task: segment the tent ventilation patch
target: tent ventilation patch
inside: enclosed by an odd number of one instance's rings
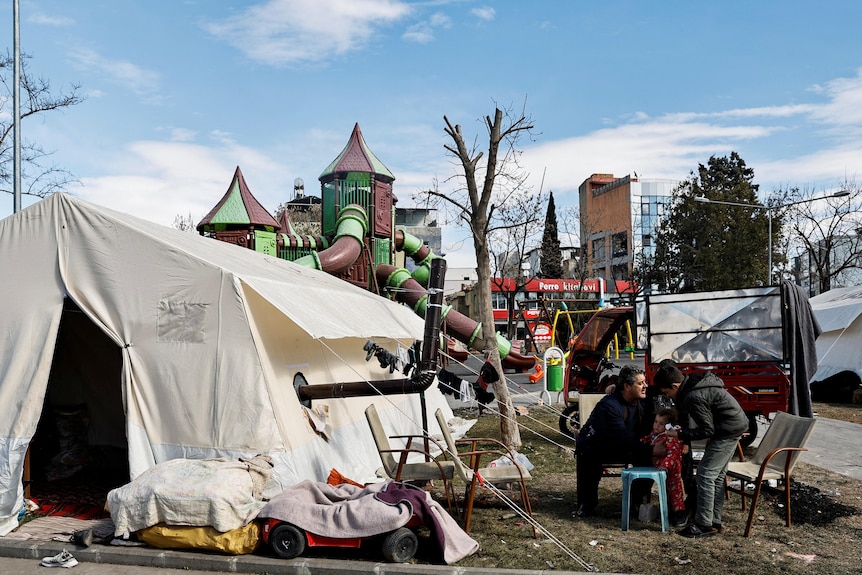
[[[204,326],[208,304],[176,301],[160,300],[158,307],[158,342],[206,343]]]

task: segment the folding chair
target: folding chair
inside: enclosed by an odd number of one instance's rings
[[[580,393],[578,401],[579,419],[580,430],[584,427],[595,407],[607,394],[603,393]],[[606,463],[603,471],[602,478],[613,477],[621,477],[621,472],[627,465],[623,463]]]
[[[801,452],[807,450],[805,446],[815,424],[815,419],[791,415],[784,412],[778,412],[770,425],[753,456],[749,461],[730,462],[726,477],[740,480],[740,488],[726,486],[727,491],[740,494],[742,499],[742,509],[746,510],[746,498],[752,500],[744,536],[749,537],[758,500],[764,482],[775,480],[782,484],[785,498],[786,527],[791,527],[791,474]],[[747,492],[745,487],[750,484],[754,485],[754,492]]]
[[[598,403],[607,394],[601,393],[580,393],[578,398],[579,424],[580,428],[583,428],[592,412]]]
[[[391,480],[407,482],[430,481],[438,479],[443,481],[449,511],[452,512],[455,499],[454,487],[452,483],[455,471],[455,464],[451,461],[438,461],[424,449],[425,436],[419,435],[402,435],[388,436],[384,430],[375,406],[371,404],[364,411],[386,474]],[[406,440],[405,448],[393,448],[388,439],[399,439]],[[412,453],[421,454],[426,461],[408,463],[407,458]],[[446,453],[444,447],[430,437],[428,441],[434,443],[442,453]],[[418,440],[422,448],[413,447],[414,440]],[[398,454],[397,461],[394,454]]]
[[[532,510],[526,483],[531,477],[529,471],[517,463],[514,455],[502,442],[488,438],[465,438],[455,441],[452,435],[441,409],[436,409],[435,415],[442,432],[446,447],[455,464],[455,471],[466,484],[463,511],[464,531],[469,533],[471,518],[477,483],[481,485],[518,482],[523,507],[532,519]],[[502,456],[510,459],[512,464],[493,467],[481,467],[481,458],[486,455]],[[480,442],[490,442],[501,446],[501,450],[481,450],[477,448]],[[459,452],[457,447],[459,443],[468,444],[470,448],[469,452]],[[470,457],[470,467],[464,464],[460,457]],[[533,525],[534,536],[538,536],[538,529]]]

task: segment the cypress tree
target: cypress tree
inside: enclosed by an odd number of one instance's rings
[[[553,194],[551,191],[545,219],[545,225],[541,245],[540,276],[546,278],[561,278],[563,275],[562,260],[562,256],[558,234],[557,219]]]

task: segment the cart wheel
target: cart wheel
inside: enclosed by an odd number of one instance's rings
[[[389,562],[398,563],[404,563],[410,560],[415,554],[418,548],[418,540],[414,532],[408,528],[402,527],[386,536],[382,543],[382,550],[384,558]]]
[[[299,556],[305,551],[306,545],[306,537],[303,531],[291,524],[283,523],[273,529],[269,537],[270,546],[277,555],[284,559],[291,559]]]
[[[743,448],[751,445],[757,437],[758,431],[758,423],[756,414],[750,413],[748,415],[748,434],[742,436],[739,441]]]
[[[577,432],[580,427],[578,407],[579,407],[577,403],[573,403],[568,405],[563,411],[559,419],[559,428],[562,433],[569,437],[576,437]]]

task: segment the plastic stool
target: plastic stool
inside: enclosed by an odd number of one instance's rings
[[[666,486],[666,471],[648,467],[634,467],[622,470],[621,474],[622,482],[622,517],[621,528],[624,532],[629,530],[630,516],[630,509],[631,487],[634,480],[641,479],[650,479],[658,483],[659,511],[661,519],[662,532],[669,532],[668,505]]]

